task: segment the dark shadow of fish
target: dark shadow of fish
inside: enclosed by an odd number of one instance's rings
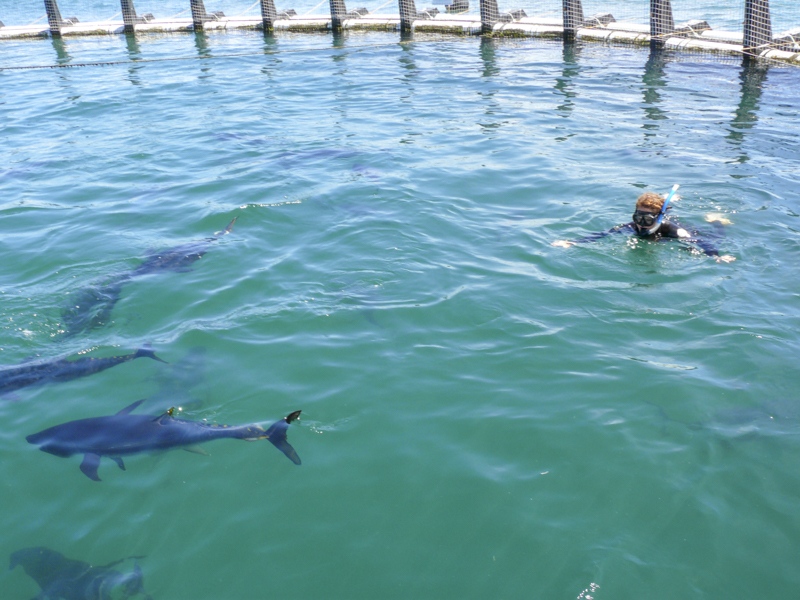
[[[61,359],[45,362],[28,362],[17,366],[7,367],[0,367],[0,394],[8,393],[25,387],[54,382],[62,382],[84,377],[141,357],[147,357],[162,362],[167,362],[160,359],[148,345],[131,354],[102,358],[84,357],[73,360]]]
[[[144,592],[142,571],[136,563],[132,573],[122,573],[111,568],[127,559],[121,559],[104,566],[94,566],[88,563],[68,558],[56,551],[43,547],[32,547],[15,551],[10,557],[10,570],[20,565],[28,575],[42,588],[36,599],[67,600],[109,600],[113,597],[124,599],[143,594],[147,600],[151,600],[151,596]],[[120,591],[112,595],[118,587]]]
[[[190,271],[192,265],[206,254],[212,242],[231,232],[237,218],[233,218],[225,229],[205,239],[188,243],[146,256],[141,264],[132,271],[120,274],[102,285],[95,285],[81,290],[69,301],[69,306],[62,311],[64,335],[69,337],[79,333],[106,325],[109,321],[113,308],[120,298],[123,286],[128,282],[138,277],[167,271],[180,272]]]
[[[773,402],[754,406],[737,407],[718,410],[708,419],[692,422],[686,422],[669,416],[663,408],[654,404],[664,420],[684,427],[690,431],[706,433],[726,442],[762,439],[771,437],[796,436],[800,431],[800,416],[797,405],[787,403]]]
[[[327,162],[331,160],[345,160],[360,157],[362,153],[354,150],[322,148],[320,149],[295,151],[297,150],[289,150],[280,152],[277,157],[277,161],[280,166],[284,168],[290,168],[301,167],[320,162]]]
[[[383,177],[383,172],[367,165],[358,163],[351,168],[351,172],[360,177],[373,181],[380,181]]]
[[[213,134],[213,138],[218,141],[234,143],[242,146],[261,147],[274,144],[274,138],[267,136],[258,136],[250,134],[244,134],[228,132],[221,132]]]
[[[144,401],[139,400],[114,415],[77,420],[58,425],[26,437],[28,442],[39,446],[40,450],[61,457],[67,457],[78,454],[85,455],[79,469],[93,481],[100,481],[98,470],[101,457],[111,458],[124,471],[123,457],[139,453],[182,448],[192,451],[198,444],[222,438],[242,439],[248,441],[267,439],[297,465],[301,465],[301,460],[287,438],[287,430],[290,423],[299,418],[301,410],[293,412],[283,419],[274,423],[266,430],[256,424],[239,426],[213,425],[173,417],[173,408],[157,417],[129,414]]]
[[[355,150],[322,148],[314,150],[298,151],[282,151],[275,158],[276,163],[279,168],[288,170],[303,169],[319,164],[327,166],[332,160],[343,165],[352,164],[349,171],[358,177],[363,177],[370,180],[377,181],[383,179],[383,173],[369,164],[375,161],[378,156]]]

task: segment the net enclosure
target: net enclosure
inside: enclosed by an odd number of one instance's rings
[[[21,3],[7,15],[0,15],[0,38],[39,36],[57,36],[164,31],[190,31],[241,28],[253,28],[268,31],[322,31],[360,29],[411,32],[417,31],[459,35],[526,36],[647,45],[652,47],[741,54],[800,65],[800,2],[793,0],[435,0],[247,0],[134,0],[107,0],[119,3],[115,15],[95,14],[74,15],[70,0],[44,0],[37,10],[32,3]]]

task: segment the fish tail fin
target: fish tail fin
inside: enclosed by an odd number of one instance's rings
[[[122,582],[124,591],[123,598],[127,598],[141,594],[145,594],[145,598],[152,598],[150,595],[145,593],[143,585],[143,573],[138,563],[135,563],[133,572],[125,576],[124,577]]]
[[[297,453],[288,441],[287,436],[287,431],[290,424],[299,418],[301,411],[298,410],[291,413],[286,417],[276,422],[269,427],[264,436],[279,450],[296,465],[301,465],[301,460]]]
[[[137,350],[134,356],[136,358],[143,357],[147,357],[163,363],[168,364],[167,362],[156,355],[150,344],[146,344]]]

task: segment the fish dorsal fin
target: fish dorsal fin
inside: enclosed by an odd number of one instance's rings
[[[115,414],[119,415],[128,414],[137,408],[140,404],[144,402],[144,398],[124,408],[117,413]]]
[[[238,216],[232,219],[229,223],[224,230],[215,232],[214,237],[210,240],[214,240],[223,235],[227,235],[232,231],[235,224],[238,218]]]
[[[175,407],[171,407],[160,415],[155,418],[154,421],[160,424],[164,422],[173,418]]]

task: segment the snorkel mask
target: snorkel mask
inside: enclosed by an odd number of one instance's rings
[[[640,235],[652,235],[656,233],[662,223],[670,202],[673,196],[679,187],[679,184],[675,184],[664,201],[660,210],[657,214],[651,213],[647,213],[636,211],[633,216],[633,220]]]

